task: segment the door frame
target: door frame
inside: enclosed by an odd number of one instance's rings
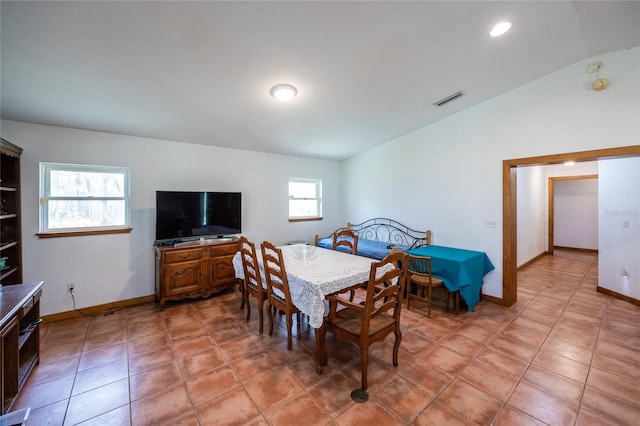
[[[554,198],[555,182],[558,181],[577,180],[586,179],[598,179],[598,174],[593,174],[589,175],[562,176],[556,177],[550,177],[548,184],[548,241],[547,254],[553,255],[554,251]]]
[[[505,160],[502,165],[503,185],[503,290],[502,299],[494,298],[506,306],[511,306],[517,302],[517,172],[517,168],[524,166],[559,164],[569,161],[589,161],[640,156],[640,145],[558,154]]]

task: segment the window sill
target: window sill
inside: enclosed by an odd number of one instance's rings
[[[309,217],[307,218],[289,218],[288,220],[290,223],[297,222],[316,221],[319,221],[324,219],[321,217]]]
[[[60,232],[54,232],[38,233],[35,235],[41,238],[57,238],[61,237],[82,236],[95,235],[112,234],[131,233],[132,228],[128,227],[129,228],[123,228],[103,230],[72,231]]]

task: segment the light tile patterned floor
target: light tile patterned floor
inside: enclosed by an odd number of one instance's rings
[[[483,300],[473,313],[451,314],[436,307],[430,320],[423,312],[403,310],[403,334],[398,369],[391,366],[392,337],[373,347],[369,371],[369,402],[356,405],[349,397],[360,381],[358,351],[348,345],[329,340],[329,363],[323,376],[316,375],[314,360],[315,341],[313,331],[305,322],[296,331],[293,351],[286,351],[286,334],[281,316],[273,336],[259,335],[255,308],[250,322],[245,321],[237,290],[201,301],[172,304],[160,313],[152,303],[109,314],[49,324],[42,327],[42,359],[14,408],[31,407],[30,425],[210,425],[223,424],[324,425],[328,424],[503,425],[639,425],[640,419],[640,307],[596,293],[597,256],[578,252],[557,251],[555,256],[545,256],[518,274],[518,303],[509,309]]]

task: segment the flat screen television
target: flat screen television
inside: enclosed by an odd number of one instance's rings
[[[241,192],[201,192],[179,191],[156,191],[156,243],[163,242],[172,242],[176,243],[204,238],[216,238],[241,233]]]

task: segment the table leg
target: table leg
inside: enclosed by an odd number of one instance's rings
[[[316,371],[318,375],[323,375],[323,366],[326,364],[324,348],[323,346],[324,342],[322,336],[323,331],[321,327],[314,329],[316,342]]]

